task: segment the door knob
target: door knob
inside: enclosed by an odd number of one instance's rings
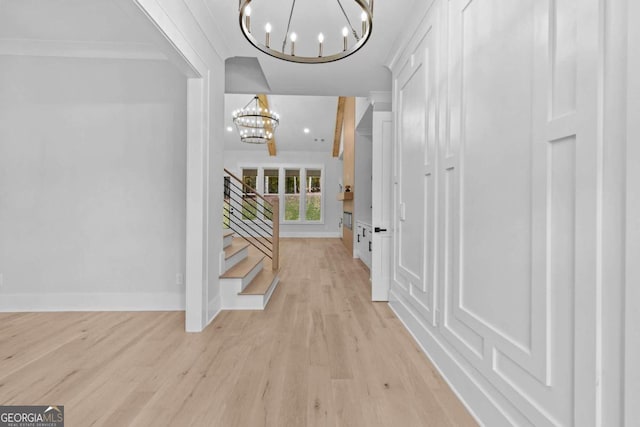
[[[384,229],[379,227],[375,227],[374,230],[374,232],[378,233],[379,232],[386,232],[387,230],[388,229]]]

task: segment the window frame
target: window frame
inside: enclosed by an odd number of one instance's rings
[[[302,163],[270,164],[243,164],[237,166],[242,177],[245,169],[257,169],[257,183],[256,190],[261,194],[265,194],[264,183],[264,170],[269,169],[273,170],[278,169],[278,190],[280,218],[280,224],[291,225],[324,225],[325,221],[325,168],[324,164],[306,164]],[[299,220],[284,220],[285,210],[285,170],[299,169],[300,173],[300,180],[302,184],[300,191],[299,212]],[[306,220],[307,178],[307,170],[320,170],[320,194],[321,199],[320,208],[320,220]],[[268,222],[272,221],[264,217],[264,210],[260,209],[257,216],[262,220]],[[243,219],[243,221],[252,221],[249,219]]]

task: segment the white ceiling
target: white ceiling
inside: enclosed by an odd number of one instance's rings
[[[366,96],[372,91],[391,91],[391,74],[384,64],[404,24],[409,18],[414,0],[375,0],[373,30],[370,40],[359,52],[345,59],[330,64],[297,64],[273,58],[257,50],[244,37],[239,27],[237,0],[205,0],[213,18],[224,38],[229,50],[233,56],[257,57],[271,89],[275,94]],[[317,33],[324,32],[326,53],[333,47],[339,49],[342,42],[341,30],[346,21],[340,11],[337,0],[297,0],[291,30],[298,34],[296,49],[300,54],[317,52]],[[257,38],[264,33],[264,24],[269,21],[273,26],[271,45],[281,47],[292,0],[254,0],[252,4],[251,27]],[[361,26],[354,0],[341,0],[355,28]]]
[[[132,0],[0,0],[0,54],[106,59],[168,60],[187,76],[195,76],[194,71]]]
[[[0,39],[16,39],[99,42],[138,43],[151,42],[152,38],[148,27],[133,25],[116,1],[89,0],[0,0]]]
[[[338,96],[368,96],[371,91],[391,91],[391,75],[384,64],[402,28],[403,23],[408,19],[414,0],[376,0],[372,36],[363,49],[348,58],[329,64],[297,64],[276,59],[264,54],[249,44],[240,31],[238,19],[238,2],[234,0],[205,0],[219,28],[232,55],[240,57],[256,57],[272,93],[269,97],[270,106],[281,115],[281,123],[276,132],[276,143],[278,152],[295,150],[328,152],[332,150]],[[297,0],[291,30],[298,34],[297,53],[312,55],[317,47],[317,34],[321,31],[325,36],[325,53],[333,47],[340,50],[341,40],[341,30],[345,23],[336,0]],[[292,0],[254,0],[252,4],[251,24],[254,34],[263,34],[264,23],[269,22],[273,25],[271,45],[281,47]],[[251,99],[251,95],[225,95],[225,127],[231,127],[233,132],[225,132],[225,150],[261,150],[267,156],[266,146],[241,143],[231,119],[231,112],[235,109],[242,107]],[[358,11],[352,0],[341,0],[356,28],[360,24]],[[302,132],[305,126],[312,131],[307,135]],[[248,92],[235,85],[236,92]]]
[[[268,89],[270,106],[281,114],[281,123],[276,133],[277,151],[330,151],[332,147],[337,101],[337,96],[368,96],[371,91],[387,91],[391,89],[390,74],[384,64],[415,0],[376,0],[372,37],[362,50],[347,58],[330,64],[297,64],[276,59],[262,53],[248,43],[238,27],[238,0],[204,0],[233,57],[257,58],[260,72],[265,74],[260,86]],[[57,53],[67,51],[72,55],[93,55],[106,58],[120,57],[135,59],[168,59],[189,75],[189,70],[162,35],[139,11],[132,0],[0,0],[0,55],[3,49],[23,50],[27,48],[37,53],[49,50]],[[311,54],[317,47],[317,32],[325,34],[325,53],[341,46],[341,28],[346,25],[336,0],[297,0],[291,29],[298,34],[297,52]],[[252,18],[253,33],[262,32],[267,19],[273,25],[272,46],[281,45],[292,0],[254,0]],[[225,127],[231,126],[231,111],[245,105],[252,95],[225,95]],[[240,143],[234,127],[233,132],[225,132],[225,148],[232,150],[262,150],[266,153],[266,147]],[[360,25],[357,9],[353,0],[341,0],[355,27]],[[235,80],[246,87],[246,71]],[[302,133],[305,126],[312,131],[308,134]]]
[[[375,4],[372,35],[368,43],[357,53],[345,59],[330,64],[297,64],[275,59],[257,50],[247,42],[238,26],[238,0],[203,0],[207,6],[232,56],[257,57],[272,94],[367,96],[372,91],[387,91],[391,89],[390,73],[384,64],[403,25],[411,12],[411,6],[416,0],[376,0]],[[132,52],[131,45],[141,51],[154,49],[174,62],[165,42],[152,24],[141,19],[132,0],[0,0],[0,41],[13,40],[46,41],[42,49],[50,48],[52,41],[83,43],[91,43],[96,50],[115,50],[114,46],[129,46],[125,51],[125,58]],[[297,0],[291,30],[298,33],[297,49],[300,54],[316,52],[317,46],[317,34],[322,31],[325,36],[325,52],[340,50],[342,37],[340,31],[346,22],[340,11],[337,0]],[[273,24],[272,46],[281,45],[292,0],[253,0],[252,27],[257,37],[264,31],[264,24],[268,21]],[[341,0],[355,28],[359,28],[358,10],[353,0]],[[103,56],[114,56],[113,51]],[[23,43],[16,48],[25,48]],[[147,53],[147,60],[153,56]]]
[[[328,152],[332,151],[338,97],[329,96],[268,95],[269,108],[280,114],[280,124],[275,133],[277,151],[297,151]],[[262,151],[268,157],[267,147],[263,145],[242,143],[232,121],[232,113],[235,109],[242,108],[252,99],[252,95],[226,94],[225,99],[225,128],[232,127],[232,132],[225,131],[225,150],[249,150]],[[305,127],[310,129],[309,135],[304,133]]]

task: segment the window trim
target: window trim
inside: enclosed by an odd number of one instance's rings
[[[256,190],[261,194],[265,194],[264,187],[264,169],[278,169],[278,190],[280,217],[280,224],[287,225],[325,225],[325,219],[326,196],[325,189],[325,168],[324,164],[289,163],[267,164],[244,163],[237,165],[241,176],[244,174],[244,169],[257,169],[257,181]],[[301,190],[300,195],[300,219],[296,220],[284,220],[285,210],[285,169],[300,169],[300,179],[304,186]],[[321,204],[320,220],[306,220],[307,170],[320,170]],[[259,217],[265,221],[270,222],[268,219],[264,218],[264,211],[259,211]],[[247,218],[242,221],[252,221]]]

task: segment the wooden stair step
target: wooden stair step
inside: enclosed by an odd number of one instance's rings
[[[219,277],[224,278],[243,278],[249,274],[256,266],[258,264],[264,259],[263,255],[250,254],[247,258],[239,262]]]
[[[224,231],[223,234],[223,238],[225,238],[235,234],[235,232],[234,231],[229,229],[229,230]]]
[[[232,243],[224,249],[225,255],[225,260],[229,259],[230,258],[236,254],[249,246],[249,243],[248,243],[242,239],[236,239],[234,238]]]
[[[279,271],[275,271],[270,269],[263,268],[261,272],[253,279],[251,283],[247,285],[245,289],[239,295],[265,295],[273,282],[274,278],[278,275]]]

